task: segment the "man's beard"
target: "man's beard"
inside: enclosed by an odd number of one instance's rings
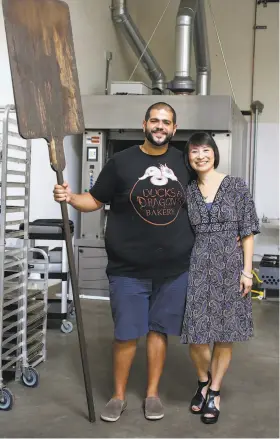
[[[165,136],[163,140],[158,140],[154,139],[152,134],[154,134],[157,132],[161,132],[161,130],[157,130],[153,132],[152,132],[147,129],[145,131],[145,135],[148,141],[153,145],[157,147],[160,147],[164,145],[169,143],[173,136],[173,134],[172,133],[168,134],[164,134]]]

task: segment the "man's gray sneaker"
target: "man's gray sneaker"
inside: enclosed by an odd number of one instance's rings
[[[106,405],[103,411],[100,416],[102,420],[110,422],[114,422],[118,420],[120,417],[123,411],[125,410],[127,406],[127,402],[119,399],[111,399]]]
[[[145,399],[144,406],[144,411],[146,419],[151,420],[159,420],[163,418],[164,417],[164,413],[163,406],[159,397],[148,397]]]

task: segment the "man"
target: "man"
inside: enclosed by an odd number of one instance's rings
[[[160,102],[151,106],[147,111],[143,125],[145,140],[143,144],[132,147],[116,154],[106,163],[90,193],[73,194],[66,182],[61,186],[55,185],[54,198],[59,202],[65,200],[76,209],[85,212],[98,210],[106,203],[110,203],[110,211],[107,226],[105,242],[108,259],[107,273],[110,287],[110,301],[115,330],[114,355],[114,393],[101,415],[101,419],[108,421],[117,421],[127,404],[125,398],[126,386],[131,366],[136,352],[137,340],[142,336],[147,335],[148,382],[144,406],[145,417],[150,420],[161,419],[164,415],[163,407],[158,394],[158,388],[165,361],[168,335],[180,335],[185,306],[187,287],[187,277],[190,255],[194,240],[187,213],[185,202],[185,187],[190,179],[183,160],[183,153],[168,144],[176,131],[176,114],[173,108],[166,103]]]

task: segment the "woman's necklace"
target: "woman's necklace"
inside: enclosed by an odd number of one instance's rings
[[[214,180],[213,178],[209,180],[209,179],[202,182],[203,181],[198,181],[199,188],[204,202],[207,202],[207,200],[211,199],[211,196],[214,195],[213,192],[213,188],[215,191],[215,195],[216,194],[220,187],[223,180],[224,176],[220,175],[223,177],[221,181],[219,181],[219,186],[217,187],[215,187],[217,182],[217,177],[216,179],[214,175]],[[202,188],[206,189],[206,192],[208,192],[208,195],[204,195],[202,192]]]
[[[199,181],[200,185],[199,183],[200,189],[200,190],[202,197],[204,201],[205,202],[206,202],[209,196],[210,195],[204,196],[201,189],[201,186],[205,186],[205,184],[204,184],[200,182]]]

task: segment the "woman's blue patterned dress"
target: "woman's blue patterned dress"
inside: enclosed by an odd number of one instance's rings
[[[221,183],[211,207],[207,206],[195,180],[190,183],[187,196],[189,217],[196,236],[191,258],[186,306],[181,339],[183,343],[205,344],[212,342],[228,342],[245,341],[253,335],[252,307],[250,293],[242,299],[240,289],[240,277],[243,266],[243,252],[237,241],[238,235],[242,238],[251,234],[259,234],[259,223],[253,200],[246,184],[241,178],[226,176]]]

